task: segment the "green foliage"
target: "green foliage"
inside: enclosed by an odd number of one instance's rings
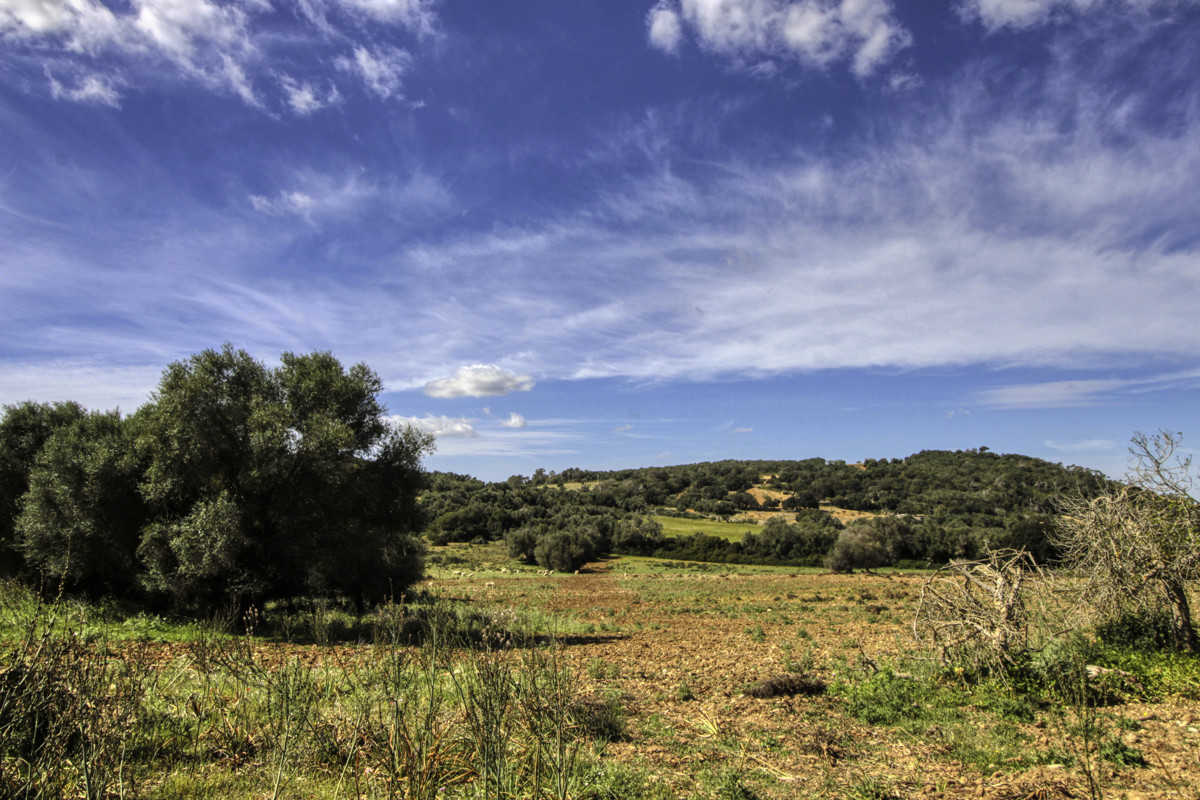
[[[1022,456],[970,451],[925,451],[905,459],[865,461],[861,466],[814,458],[803,461],[729,461],[604,472],[570,469],[487,485],[464,476],[438,474],[420,502],[433,521],[429,534],[435,543],[504,538],[514,556],[532,563],[538,542],[550,533],[577,530],[598,518],[604,519],[613,553],[715,562],[819,566],[834,549],[841,526],[819,506],[822,500],[844,508],[878,513],[880,517],[866,523],[875,529],[850,533],[834,561],[842,569],[868,565],[945,563],[952,558],[975,558],[988,547],[1027,549],[1041,562],[1059,555],[1048,537],[1059,493],[1073,490],[1090,497],[1108,484],[1099,473]],[[796,512],[794,526],[777,516],[762,527],[720,523],[740,509],[759,508],[749,488],[767,488],[787,496],[768,505]],[[665,533],[648,527],[622,536],[620,524],[647,525],[651,508],[666,525]],[[603,538],[594,538],[598,553],[607,551]]]
[[[14,406],[4,406],[0,424],[0,576],[17,576],[24,572],[24,563],[16,541],[15,528],[21,500],[29,488],[29,480],[36,458],[46,442],[56,430],[85,416],[85,410],[77,403],[42,403],[25,402]]]
[[[422,575],[424,520],[416,500],[424,478],[420,459],[432,448],[431,436],[389,424],[378,396],[383,384],[365,364],[345,368],[330,353],[283,354],[279,368],[271,369],[229,345],[169,365],[149,403],[128,419],[115,412],[87,413],[75,403],[6,406],[0,424],[0,572],[51,588],[90,595],[147,596],[154,602],[204,614],[231,602],[244,607],[274,598],[347,596],[361,604],[402,592]]]
[[[573,572],[596,556],[595,542],[583,532],[559,530],[548,534],[539,540],[534,550],[534,555],[538,564],[544,568],[565,572]]]
[[[933,685],[927,681],[914,679],[910,676],[898,675],[889,668],[884,668],[862,681],[835,685],[835,692],[844,698],[848,712],[865,723],[879,725],[899,725],[943,716],[946,709],[952,709],[962,700],[957,694]]]
[[[143,468],[133,445],[136,419],[122,419],[117,412],[93,412],[55,429],[38,452],[29,475],[29,485],[16,522],[17,546],[30,569],[40,573],[48,584],[93,595],[129,595],[136,589],[138,536],[147,514],[137,486]]]
[[[415,500],[422,481],[420,459],[433,445],[428,435],[389,426],[377,397],[382,385],[377,376],[361,363],[347,370],[329,353],[283,354],[280,368],[271,371],[245,353],[227,345],[220,351],[209,350],[168,367],[140,428],[138,440],[148,462],[141,488],[152,510],[137,553],[146,566],[144,585],[185,610],[210,610],[231,596],[246,604],[290,596],[349,596],[356,600],[378,600],[403,590],[421,575],[422,544],[415,536],[422,522]]]

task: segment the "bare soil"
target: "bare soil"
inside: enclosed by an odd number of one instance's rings
[[[606,757],[642,766],[678,795],[691,794],[698,782],[719,774],[738,774],[759,797],[831,797],[1066,798],[1091,796],[1081,769],[1053,758],[1079,743],[1066,732],[1069,714],[1042,714],[1032,725],[1004,722],[1025,745],[1019,763],[963,763],[949,755],[945,732],[933,725],[920,736],[891,727],[865,725],[846,713],[843,702],[833,695],[800,695],[758,699],[743,693],[753,683],[787,674],[787,667],[826,683],[863,676],[912,652],[909,627],[924,577],[774,573],[730,574],[715,567],[657,575],[632,572],[619,560],[591,565],[574,576],[548,576],[519,571],[488,582],[453,578],[431,582],[431,588],[484,604],[542,609],[573,618],[585,632],[562,637],[584,691],[600,695],[618,693],[628,715],[628,740],[610,744]],[[1126,744],[1144,754],[1148,767],[1101,765],[1095,771],[1104,797],[1134,800],[1200,796],[1200,703],[1122,704],[1099,710]]]

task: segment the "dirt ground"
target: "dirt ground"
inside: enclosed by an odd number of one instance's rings
[[[750,684],[798,670],[828,683],[864,676],[879,667],[895,664],[912,648],[909,628],[923,579],[919,576],[834,575],[773,572],[731,574],[714,565],[646,574],[619,560],[590,566],[573,576],[549,576],[530,571],[475,579],[444,577],[429,584],[446,595],[506,607],[540,609],[570,618],[576,631],[562,636],[584,692],[620,697],[628,716],[628,740],[611,743],[605,757],[642,766],[679,795],[686,795],[711,776],[737,774],[756,796],[892,798],[923,797],[1032,799],[1101,796],[1130,799],[1200,797],[1200,703],[1121,704],[1102,709],[1125,743],[1145,756],[1148,766],[1117,766],[1104,762],[1091,772],[1100,784],[1090,791],[1083,769],[1036,754],[1069,753],[1078,743],[1062,722],[1006,723],[1028,756],[1019,763],[963,763],[948,754],[947,735],[935,725],[917,735],[893,727],[865,725],[845,712],[843,702],[831,695],[754,698],[743,693]]]

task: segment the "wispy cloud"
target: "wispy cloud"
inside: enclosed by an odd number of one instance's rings
[[[128,414],[149,401],[151,391],[156,387],[166,364],[120,364],[106,358],[102,360],[73,359],[25,364],[9,360],[3,364],[3,379],[0,383],[0,405],[11,405],[29,400],[44,402],[73,400],[90,409],[103,410],[119,408]]]
[[[83,75],[71,86],[64,85],[47,69],[47,77],[50,82],[51,96],[56,99],[64,99],[87,104],[104,105],[116,108],[120,107],[119,81],[109,76],[94,74]]]
[[[1127,381],[1115,380],[1071,380],[1006,386],[979,392],[975,398],[981,406],[1005,409],[1023,409],[1077,407],[1097,404],[1106,395],[1127,385]]]
[[[352,56],[340,58],[336,62],[339,69],[353,74],[360,78],[368,91],[382,99],[401,98],[402,78],[410,67],[412,60],[411,54],[404,50],[393,47],[384,47],[372,49],[362,46],[354,48]]]
[[[1065,380],[1004,386],[982,391],[975,395],[976,402],[985,407],[1004,409],[1026,409],[1080,407],[1117,402],[1124,397],[1150,392],[1200,387],[1200,371],[1190,371],[1121,379]]]
[[[406,425],[431,434],[439,439],[446,438],[473,438],[478,435],[473,422],[464,417],[453,418],[442,415],[434,415],[430,414],[423,417],[410,417],[395,415],[389,418],[396,425]]]
[[[1094,439],[1075,442],[1060,442],[1048,440],[1044,443],[1046,447],[1059,452],[1071,454],[1105,452],[1112,450],[1117,447],[1117,443],[1107,440]]]
[[[327,48],[334,41],[351,45],[336,61],[365,84],[371,95],[384,99],[400,96],[401,77],[412,62],[409,51],[389,45],[375,45],[363,39],[364,24],[407,30],[424,39],[436,33],[437,19],[432,3],[422,0],[307,0],[299,4],[300,15],[289,20],[274,14],[269,2],[218,3],[211,0],[135,0],[130,4],[111,6],[95,0],[5,0],[0,3],[0,35],[10,44],[56,54],[56,59],[93,74],[79,86],[68,88],[56,77],[49,77],[51,95],[59,99],[116,105],[116,85],[100,68],[120,64],[129,83],[162,85],[171,80],[205,86],[214,91],[233,94],[252,106],[266,108],[268,84],[277,82],[283,106],[303,116],[337,101],[337,87],[319,88],[305,81],[289,78],[273,82],[272,60],[283,50],[311,48],[316,42]],[[279,36],[279,25],[293,25],[288,35]]]
[[[1193,0],[962,0],[961,12],[965,18],[978,20],[991,31],[1002,28],[1025,29],[1054,22],[1066,22],[1080,14],[1110,13],[1114,10],[1139,15],[1143,15],[1152,10],[1187,5]]]

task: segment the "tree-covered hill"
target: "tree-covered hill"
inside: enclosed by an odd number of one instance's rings
[[[506,538],[513,555],[556,568],[572,568],[596,554],[610,551],[709,560],[851,567],[915,561],[939,561],[976,555],[985,545],[1024,547],[1045,561],[1057,556],[1046,536],[1062,496],[1093,496],[1110,482],[1100,473],[1020,455],[993,453],[983,448],[963,451],[923,451],[904,459],[869,459],[855,465],[818,458],[795,461],[727,461],[598,472],[573,468],[556,473],[539,470],[531,477],[514,476],[503,482],[489,484],[464,476],[436,472],[421,503],[431,521],[430,536],[437,543]],[[653,517],[663,515],[703,515],[717,518],[762,511],[773,512],[762,528],[736,543],[711,536],[665,537]],[[824,505],[873,513],[869,519],[845,526],[819,509]]]

